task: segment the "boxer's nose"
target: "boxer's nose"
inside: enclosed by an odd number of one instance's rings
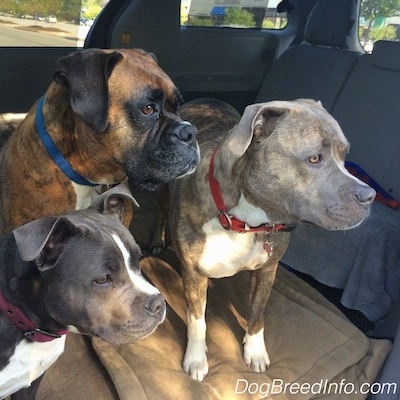
[[[180,123],[179,123],[173,131],[173,136],[174,136],[179,139],[179,141],[189,144],[192,144],[196,139],[197,132],[197,128],[196,128],[191,124],[188,122],[184,121]]]

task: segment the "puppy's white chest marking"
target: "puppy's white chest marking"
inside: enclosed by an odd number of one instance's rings
[[[0,372],[0,398],[10,395],[20,389],[29,386],[32,382],[43,374],[57,359],[64,350],[66,335],[45,343],[31,342],[23,339],[17,346],[14,353],[11,357],[8,364]]]

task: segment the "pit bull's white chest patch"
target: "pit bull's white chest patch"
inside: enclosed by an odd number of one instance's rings
[[[8,364],[0,372],[0,399],[13,393],[22,388],[28,387],[33,381],[39,377],[54,363],[64,350],[66,336],[65,335],[60,338],[44,343],[31,342],[23,339],[17,346],[14,353],[11,357]]]
[[[225,230],[220,224],[217,218],[216,217],[204,224],[202,228],[206,236],[206,243],[199,264],[201,272],[212,278],[219,278],[231,276],[243,269],[253,270],[258,268],[269,259],[269,254],[263,249],[264,242],[257,240],[254,233],[239,233]],[[264,211],[248,202],[242,194],[238,204],[229,213],[248,223],[249,226],[257,226],[263,223],[269,222],[269,218]]]
[[[268,253],[264,250],[262,241],[255,241],[255,233],[239,233],[225,230],[220,224],[217,218],[214,218],[203,225],[203,231],[206,235],[206,240],[203,252],[199,262],[199,267],[202,273],[212,278],[220,278],[232,276],[242,269],[255,270],[268,260]]]

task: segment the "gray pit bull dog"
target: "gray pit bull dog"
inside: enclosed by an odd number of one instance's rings
[[[58,358],[64,349],[65,335],[68,331],[96,336],[115,344],[123,344],[148,336],[164,320],[166,311],[165,300],[158,290],[144,279],[139,268],[140,250],[129,231],[121,222],[128,224],[132,215],[134,200],[126,186],[118,185],[98,198],[90,208],[58,216],[41,218],[20,227],[5,235],[0,242],[0,399],[30,385]]]
[[[182,262],[182,274],[188,309],[188,341],[183,363],[184,370],[197,380],[203,380],[208,371],[205,315],[208,278],[229,277],[244,269],[250,270],[249,312],[247,330],[244,336],[244,362],[256,371],[264,372],[270,363],[264,340],[264,310],[274,281],[278,263],[287,247],[291,231],[298,220],[307,221],[330,230],[343,230],[355,227],[367,217],[375,194],[374,190],[348,173],[344,166],[344,159],[349,150],[349,144],[338,124],[320,104],[311,100],[300,99],[295,101],[275,101],[247,106],[241,119],[228,106],[217,101],[207,104],[198,100],[184,105],[181,110],[181,116],[196,125],[199,131],[198,138],[202,156],[201,164],[194,173],[170,184],[171,207],[169,218],[172,243]]]

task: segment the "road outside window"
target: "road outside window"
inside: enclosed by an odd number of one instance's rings
[[[56,0],[0,0],[0,46],[35,47],[83,47],[84,41],[91,26],[95,18],[106,4],[108,0]]]

